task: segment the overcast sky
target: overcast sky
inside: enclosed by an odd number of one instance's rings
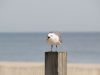
[[[100,0],[0,0],[0,32],[35,32],[56,31],[73,32],[78,32],[99,31],[100,33]]]

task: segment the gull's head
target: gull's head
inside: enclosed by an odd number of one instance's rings
[[[54,38],[56,35],[54,33],[50,32],[49,34],[48,32],[48,40],[50,38]]]

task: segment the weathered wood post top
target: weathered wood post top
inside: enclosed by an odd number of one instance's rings
[[[45,52],[45,75],[67,75],[67,52]]]

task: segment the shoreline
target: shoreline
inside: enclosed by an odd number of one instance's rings
[[[26,67],[24,66],[28,67],[26,66],[33,67],[38,67],[39,66],[44,67],[45,65],[45,63],[41,62],[22,62],[24,61],[19,62],[18,60],[18,62],[12,61],[14,62],[10,61],[12,62],[8,61],[7,62],[3,61],[1,62],[0,60],[0,66],[10,66],[8,67],[13,66],[17,67],[15,66]],[[67,68],[77,67],[78,68],[100,68],[100,64],[92,63],[67,63]]]
[[[18,64],[37,64],[40,65],[38,64],[44,65],[46,63],[44,62],[40,62],[28,61],[0,61],[0,64],[13,64],[11,63]],[[100,63],[69,63],[69,62],[66,64],[71,65],[100,65]]]

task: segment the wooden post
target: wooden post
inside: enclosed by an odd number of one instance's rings
[[[67,75],[67,62],[66,64],[67,60],[67,53],[65,52],[45,52],[45,75]]]

